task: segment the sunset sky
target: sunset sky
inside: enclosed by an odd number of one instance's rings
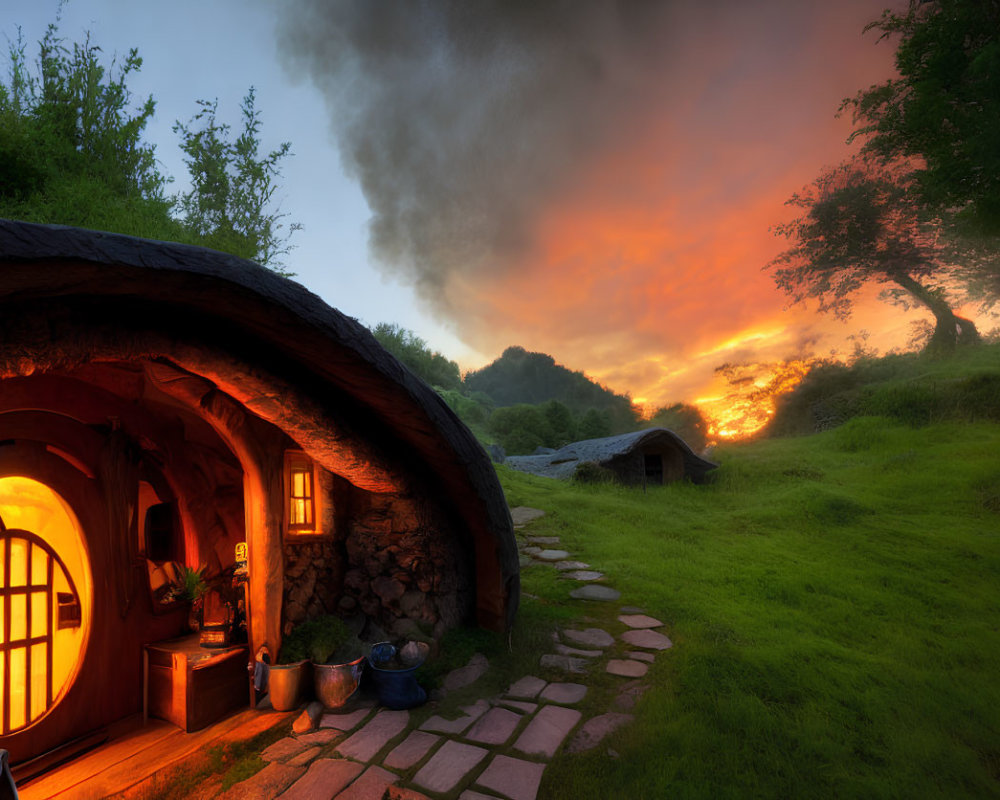
[[[892,75],[893,44],[861,29],[880,14],[887,0],[626,3],[554,2],[541,11],[525,11],[533,4],[345,1],[131,3],[124,0],[70,0],[61,29],[71,40],[87,29],[108,54],[136,45],[146,60],[135,90],[159,100],[157,121],[149,132],[169,173],[184,173],[170,125],[195,113],[194,99],[215,96],[235,119],[241,94],[255,84],[269,144],[291,139],[295,155],[285,169],[283,210],[305,226],[287,263],[302,283],[345,313],[366,322],[397,321],[467,368],[483,366],[511,344],[542,351],[651,407],[674,401],[706,401],[724,390],[713,369],[724,362],[764,362],[851,351],[847,336],[865,328],[879,349],[905,345],[918,314],[884,305],[869,292],[848,326],[787,301],[761,269],[782,247],[768,229],[789,216],[783,201],[846,154],[850,120],[834,118],[841,99]],[[19,21],[29,42],[39,39],[56,3],[16,0],[2,31],[13,39]]]

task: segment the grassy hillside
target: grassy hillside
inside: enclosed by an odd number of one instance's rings
[[[1000,793],[1000,425],[945,423],[916,428],[869,416],[820,435],[721,448],[716,454],[722,465],[713,483],[705,486],[675,485],[644,492],[611,486],[577,487],[500,469],[509,501],[549,510],[533,532],[557,534],[577,556],[601,569],[623,594],[621,604],[638,605],[664,621],[676,647],[657,660],[648,678],[655,686],[637,707],[637,722],[617,734],[607,746],[588,754],[560,756],[546,771],[541,796],[546,798],[983,797]],[[615,610],[566,600],[566,584],[553,579],[551,569],[537,566],[523,572],[530,624],[571,614],[611,621]]]

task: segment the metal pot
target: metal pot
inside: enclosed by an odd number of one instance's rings
[[[280,711],[287,711],[297,709],[305,699],[308,687],[308,677],[309,661],[305,660],[295,663],[270,666],[268,672],[268,689],[273,709]]]
[[[362,656],[355,660],[344,664],[313,664],[316,698],[327,708],[337,708],[343,706],[358,688],[365,658]]]

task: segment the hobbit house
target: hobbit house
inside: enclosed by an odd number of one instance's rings
[[[250,655],[264,645],[275,655],[283,637],[298,621],[324,613],[363,617],[395,637],[419,631],[433,636],[464,622],[502,631],[511,627],[519,598],[518,558],[511,520],[491,463],[475,439],[434,392],[388,354],[361,325],[336,311],[299,285],[254,264],[213,251],[78,229],[0,221],[0,745],[19,763],[141,711],[149,646],[182,635],[189,612],[174,591],[186,571],[203,567],[206,580],[233,587],[246,562],[243,606]],[[241,655],[239,693],[247,698],[246,656]]]

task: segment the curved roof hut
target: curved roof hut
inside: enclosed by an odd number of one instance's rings
[[[696,483],[704,481],[706,474],[717,466],[695,454],[683,439],[671,431],[663,428],[654,428],[614,436],[574,442],[550,453],[507,457],[504,463],[517,470],[545,477],[567,479],[572,477],[579,465],[590,462],[612,471],[620,482],[633,485],[663,484],[686,478]]]
[[[13,630],[3,644],[4,677],[3,743],[17,762],[141,708],[143,646],[179,635],[188,616],[171,601],[171,580],[183,565],[228,579],[247,561],[246,619],[252,654],[263,644],[276,656],[283,635],[302,619],[326,612],[361,617],[393,636],[438,634],[464,621],[499,630],[510,628],[519,600],[518,556],[509,512],[489,459],[472,435],[435,393],[383,349],[367,330],[302,287],[253,263],[204,249],[77,229],[0,220],[0,599],[7,617],[27,609],[27,629]]]

